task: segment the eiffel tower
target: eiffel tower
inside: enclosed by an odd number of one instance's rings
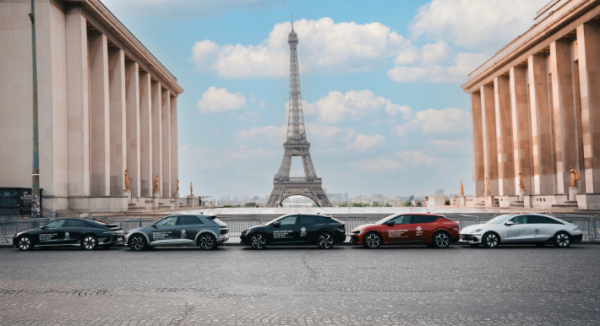
[[[298,39],[297,35],[294,31],[292,21],[292,30],[288,37],[288,43],[290,47],[290,94],[287,138],[283,145],[284,149],[284,153],[281,166],[274,178],[274,187],[265,206],[268,207],[277,207],[281,204],[283,200],[291,196],[300,195],[307,197],[314,201],[320,207],[331,207],[329,200],[323,189],[321,178],[318,178],[309,152],[310,144],[307,140],[305,130],[301,97],[298,62],[297,51]],[[305,177],[295,178],[290,178],[290,170],[293,156],[298,156],[302,158]]]

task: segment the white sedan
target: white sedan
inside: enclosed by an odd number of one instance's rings
[[[574,242],[580,242],[582,239],[582,231],[574,224],[547,215],[535,214],[510,214],[497,216],[484,224],[474,225],[463,228],[460,232],[460,241],[466,241],[472,246],[476,246],[480,244],[488,248],[492,248],[496,247],[500,244],[534,244],[541,246],[552,243],[557,247],[567,248]]]

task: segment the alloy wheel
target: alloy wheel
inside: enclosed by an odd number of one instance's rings
[[[499,240],[497,235],[493,233],[489,233],[485,238],[486,247],[493,248],[497,247]]]
[[[144,240],[141,236],[137,235],[132,238],[130,242],[130,247],[134,250],[139,251],[144,249],[145,245]]]
[[[567,247],[570,245],[570,237],[565,233],[561,233],[557,235],[556,240],[557,245],[560,247],[566,248]]]
[[[366,244],[368,248],[372,248],[373,249],[377,248],[381,245],[381,241],[380,237],[377,234],[373,233],[369,233],[365,238]]]
[[[440,233],[439,232],[435,238],[435,243],[438,248],[446,248],[449,246],[450,240],[447,234],[443,232]]]
[[[261,234],[256,234],[251,237],[251,247],[254,249],[262,249],[265,247],[266,241],[265,237]]]
[[[84,249],[89,250],[95,249],[97,245],[97,240],[92,236],[86,236],[83,241],[83,245]]]
[[[31,249],[32,243],[31,245],[31,240],[29,237],[25,236],[24,236],[20,238],[18,244],[19,249],[24,251],[29,250]]]
[[[214,241],[212,236],[210,235],[202,235],[199,242],[201,243],[199,245],[201,249],[206,250],[210,250],[214,248],[215,241]]]
[[[333,237],[328,233],[324,233],[320,235],[318,241],[319,243],[319,247],[325,249],[329,249],[333,247]]]

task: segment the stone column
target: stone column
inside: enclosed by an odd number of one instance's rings
[[[553,113],[554,122],[553,127],[554,143],[556,163],[557,193],[562,194],[567,193],[570,186],[570,166],[577,167],[576,140],[576,129],[574,113],[573,85],[572,72],[571,47],[571,42],[560,40],[550,43],[550,70],[552,79]]]
[[[600,92],[598,91],[600,88],[600,24],[596,23],[586,23],[577,27],[578,54],[581,102],[582,135],[583,141],[585,173],[585,193],[600,193]]]
[[[170,106],[171,112],[171,116],[170,121],[171,125],[170,129],[171,133],[171,174],[172,192],[177,191],[176,182],[178,178],[178,135],[177,112],[177,96],[171,96],[171,102]]]
[[[127,169],[129,173],[130,189],[133,197],[137,197],[141,196],[141,178],[140,155],[140,98],[139,67],[138,63],[127,60],[125,64],[126,90],[126,140],[127,162]]]
[[[170,116],[171,112],[170,107],[171,100],[170,99],[170,93],[167,89],[162,89],[162,110],[161,114],[162,146],[162,179],[161,181],[163,197],[172,197],[173,193],[171,191],[171,169],[170,165],[171,159],[171,145]]]
[[[494,85],[489,84],[481,87],[481,98],[483,118],[483,129],[484,169],[484,173],[489,182],[489,190],[493,196],[498,195],[498,167],[497,146],[496,125],[495,108]]]
[[[532,192],[531,145],[530,120],[529,113],[527,79],[527,67],[521,66],[516,66],[510,69],[510,85],[512,125],[512,133],[514,160],[514,186],[515,184],[514,193],[520,193],[519,180],[519,173],[521,173],[522,181],[525,186],[526,191]]]
[[[512,142],[512,128],[510,104],[510,96],[509,77],[505,76],[500,76],[495,78],[494,83],[495,105],[497,145],[498,175],[498,195],[507,195],[516,194],[514,191],[514,166]]]
[[[533,55],[528,58],[528,67],[530,94],[530,107],[532,146],[533,170],[533,194],[554,194],[554,159],[552,143],[552,120],[550,106],[548,100],[547,59],[545,55]]]
[[[151,78],[149,73],[140,70],[140,154],[141,196],[146,197],[153,197],[153,179],[152,160],[153,156],[152,135],[152,120],[151,107],[152,103],[151,96]]]
[[[88,45],[86,21],[81,12],[81,6],[68,9],[65,20],[66,28],[67,81],[68,85],[67,91],[68,129],[68,196],[90,196],[90,140],[89,95]]]
[[[164,179],[161,175],[162,171],[162,125],[161,121],[162,101],[162,97],[161,84],[158,82],[152,81],[152,110],[151,108],[152,116],[152,135],[151,133],[152,141],[152,181],[158,174],[160,180]],[[162,181],[159,189],[159,197],[163,197]]]
[[[471,111],[473,134],[472,138],[473,148],[473,179],[475,183],[475,196],[483,196],[485,189],[484,179],[485,175],[484,176],[483,141],[484,138],[483,133],[483,127],[481,102],[481,94],[479,91],[470,92],[471,100]]]
[[[125,75],[125,58],[123,50],[119,49],[109,49],[109,92],[110,104],[109,113],[110,135],[109,139],[110,143],[110,196],[118,196],[122,195],[125,188],[124,181],[124,172],[127,167],[126,136],[126,98]]]
[[[95,196],[109,196],[110,192],[110,161],[109,138],[109,93],[108,70],[108,52],[107,39],[105,35],[98,33],[88,33],[88,40],[89,69],[90,77],[90,106],[91,134],[90,149],[91,183],[91,194]]]

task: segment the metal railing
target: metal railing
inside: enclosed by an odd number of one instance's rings
[[[17,233],[26,230],[41,227],[52,220],[49,218],[40,218],[32,219],[28,218],[26,219],[4,218],[0,218],[0,238],[11,238]]]

